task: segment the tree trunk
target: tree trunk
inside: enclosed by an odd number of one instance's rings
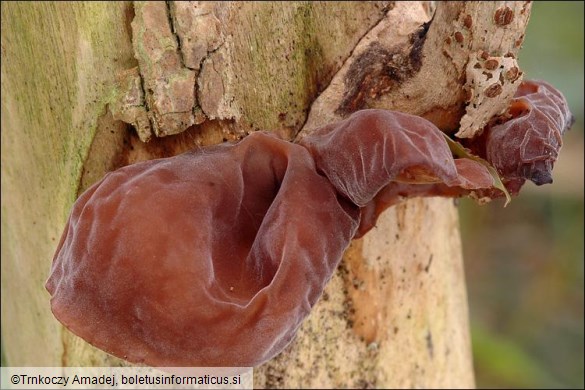
[[[505,70],[513,68],[530,10],[528,4],[495,2],[438,3],[436,11],[425,2],[378,2],[270,3],[254,2],[216,3],[114,3],[2,2],[2,341],[7,366],[99,366],[128,364],[98,350],[66,330],[52,315],[44,285],[56,247],[72,203],[82,191],[112,169],[141,160],[173,155],[195,147],[242,138],[254,130],[271,130],[292,141],[318,126],[343,117],[358,109],[372,107],[395,109],[427,117],[445,131],[462,130],[464,137],[504,107],[514,90],[504,79],[500,95],[486,100],[482,88],[487,88],[485,73],[474,71],[473,65],[496,58]],[[255,370],[255,387],[470,387],[474,384],[457,212],[451,199],[414,199],[387,210],[374,230],[351,244],[336,274],[294,340],[283,353]]]

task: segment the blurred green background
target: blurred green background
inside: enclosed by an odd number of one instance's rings
[[[527,79],[542,79],[550,82],[565,94],[576,120],[572,130],[566,133],[562,150],[554,171],[554,184],[540,187],[528,183],[519,197],[504,209],[502,201],[479,207],[470,200],[460,200],[462,234],[472,328],[473,350],[478,388],[584,388],[584,383],[584,268],[583,147],[584,41],[584,2],[534,2],[531,16],[519,61]]]

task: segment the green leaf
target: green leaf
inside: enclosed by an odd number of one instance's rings
[[[443,133],[443,135],[448,144],[451,151],[454,155],[460,158],[467,158],[475,161],[483,165],[487,168],[493,179],[494,183],[494,187],[500,190],[505,194],[506,200],[504,207],[508,205],[511,200],[511,197],[495,168],[487,161],[477,156],[470,154],[462,145],[450,138],[447,134]]]

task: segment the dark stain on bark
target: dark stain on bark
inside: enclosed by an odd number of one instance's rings
[[[390,49],[384,47],[378,42],[373,42],[353,63],[347,73],[345,80],[347,90],[340,105],[336,110],[336,115],[345,116],[360,109],[367,108],[368,100],[374,100],[400,85],[420,71],[422,63],[422,49],[430,23],[425,23],[414,33],[410,37],[408,47],[398,46]]]

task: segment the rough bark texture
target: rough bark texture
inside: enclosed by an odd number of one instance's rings
[[[4,351],[9,365],[119,365],[125,363],[94,348],[60,326],[51,314],[44,286],[51,260],[71,205],[78,194],[110,170],[140,160],[173,155],[194,147],[238,139],[256,130],[273,130],[288,140],[302,136],[314,128],[365,107],[395,109],[427,117],[443,129],[453,131],[461,124],[464,137],[474,133],[489,117],[503,108],[522,77],[515,60],[531,7],[523,2],[437,3],[437,8],[416,2],[234,3],[2,3],[2,330]],[[456,211],[451,200],[416,200],[401,204],[387,211],[372,232],[353,242],[331,283],[292,343],[281,355],[255,370],[256,387],[473,387],[464,279]]]

